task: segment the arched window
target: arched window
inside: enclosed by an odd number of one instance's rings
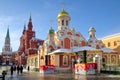
[[[66,26],[68,26],[68,21],[66,21]]]
[[[78,46],[78,43],[75,39],[74,42],[74,46]]]
[[[83,46],[87,45],[86,44],[84,40],[81,42],[82,47]]]
[[[65,55],[63,57],[63,64],[64,66],[68,65],[68,57],[69,56]]]
[[[118,45],[117,44],[116,40],[115,42],[114,40],[114,46]]]
[[[62,20],[62,25],[64,25],[64,20]]]
[[[32,57],[31,61],[31,65],[33,65],[34,61]]]
[[[49,47],[51,52],[54,50],[53,46],[51,44]]]
[[[71,45],[70,47],[70,39],[69,38],[65,38],[64,41],[64,48],[69,49],[70,49]]]
[[[108,42],[108,47],[110,47],[110,42]]]
[[[60,26],[60,21],[58,21],[58,26]]]
[[[35,58],[35,67],[39,66],[38,65],[38,60],[39,59]]]

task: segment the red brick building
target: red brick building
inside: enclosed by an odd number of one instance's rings
[[[24,28],[22,34],[20,38],[20,44],[17,54],[16,60],[18,64],[21,64],[26,65],[27,61],[27,57],[30,55],[37,54],[38,47],[43,44],[43,40],[42,40],[35,38],[35,31],[33,31],[33,28],[31,16],[30,16],[27,28],[26,29],[26,25],[24,25]]]

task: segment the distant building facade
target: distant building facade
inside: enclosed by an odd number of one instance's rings
[[[119,55],[119,66],[120,64],[120,33],[115,34],[111,35],[105,37],[101,39],[103,43],[104,43],[107,48],[109,48],[113,49],[117,51]]]
[[[14,57],[13,59],[12,55],[13,57],[12,50],[10,42],[10,39],[9,28],[7,30],[6,38],[5,36],[5,41],[4,45],[2,49],[2,64],[9,65],[9,64],[13,64],[14,62]]]
[[[27,28],[26,29],[26,25],[24,25],[24,30],[23,28],[22,36],[20,38],[20,44],[17,54],[16,61],[18,61],[18,64],[26,65],[27,63],[27,58],[31,55],[37,54],[38,47],[43,44],[43,40],[42,40],[35,38],[35,31],[33,31],[33,28],[31,16],[30,16]]]

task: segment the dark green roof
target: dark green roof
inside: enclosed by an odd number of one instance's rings
[[[53,27],[50,28],[48,33],[50,34],[54,34],[54,30],[51,28]]]
[[[10,38],[9,33],[9,27],[7,30],[6,38]]]
[[[94,27],[90,27],[89,30],[90,31],[94,30],[95,32],[95,28]]]

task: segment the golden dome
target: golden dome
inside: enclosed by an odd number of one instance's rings
[[[69,15],[64,9],[64,7],[61,12],[58,14],[57,18],[64,17],[66,16],[69,17]]]
[[[73,31],[71,32],[75,32],[75,28],[73,26],[71,30]]]

